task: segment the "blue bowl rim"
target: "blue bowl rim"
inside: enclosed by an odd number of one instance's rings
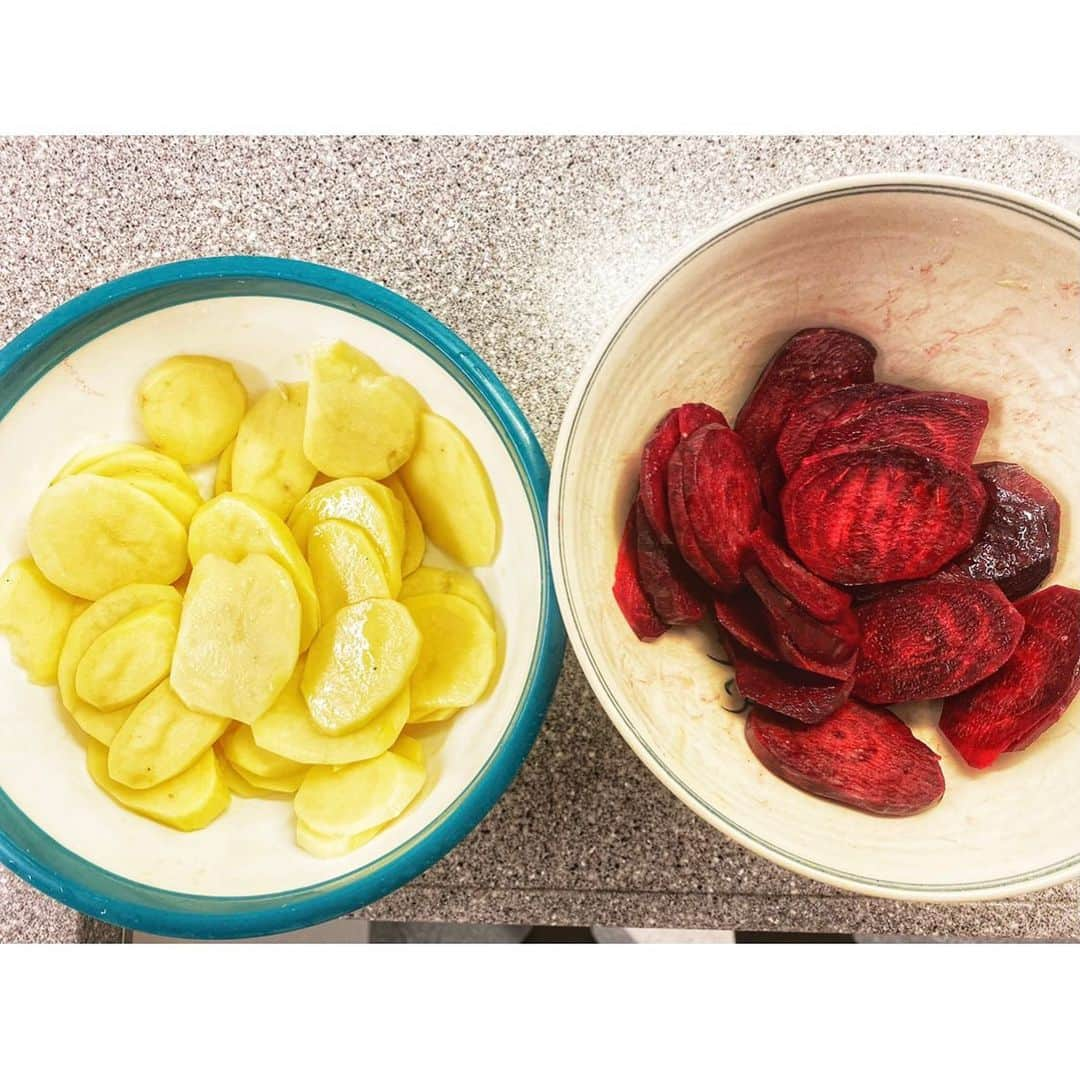
[[[327,295],[318,301],[353,311],[357,303],[380,315],[379,324],[414,343],[455,378],[488,417],[513,460],[526,493],[536,528],[543,586],[539,626],[529,674],[513,716],[497,746],[463,792],[432,823],[372,864],[311,886],[258,896],[226,897],[178,893],[128,879],[97,866],[70,851],[34,824],[0,788],[0,814],[17,822],[48,851],[85,866],[99,887],[73,882],[0,831],[0,862],[45,894],[85,914],[127,927],[165,935],[210,939],[266,935],[316,924],[371,904],[425,871],[459,843],[488,813],[512,781],[533,744],[551,700],[562,663],[566,639],[554,593],[546,519],[549,467],[534,433],[509,391],[471,348],[433,315],[393,291],[356,275],[314,263],[263,256],[222,256],[169,263],[134,272],[96,287],[45,314],[0,350],[0,380],[62,333],[122,302],[182,284],[214,282],[214,296],[251,295],[254,280],[309,287]],[[224,909],[208,912],[155,906],[155,897]],[[279,900],[278,904],[253,911],[229,911],[231,903]],[[155,305],[140,314],[206,297],[187,296]],[[29,386],[0,404],[1,418]],[[36,378],[64,359],[59,353]],[[333,304],[333,295],[350,303]]]

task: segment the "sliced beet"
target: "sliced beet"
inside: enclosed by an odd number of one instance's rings
[[[799,331],[787,340],[771,358],[736,418],[734,427],[744,438],[752,460],[760,465],[774,446],[779,435],[793,408],[811,394],[859,383],[873,382],[876,350],[868,341],[851,333],[833,328],[809,328]]]
[[[636,541],[639,576],[643,590],[660,619],[669,625],[695,623],[705,616],[705,607],[690,573],[673,548],[664,544],[657,533],[653,530],[639,500],[635,512]]]
[[[689,567],[705,582],[715,590],[730,591],[731,583],[729,576],[719,574],[703,550],[692,525],[685,495],[687,483],[687,441],[683,440],[676,448],[669,460],[666,486],[672,531],[678,551]]]
[[[688,436],[699,428],[709,424],[719,424],[723,426],[728,426],[726,418],[720,411],[705,403],[685,403],[677,409],[680,434],[684,437]]]
[[[663,634],[667,628],[652,606],[642,587],[638,564],[636,523],[637,503],[630,508],[621,538],[617,557],[613,593],[619,607],[634,633],[643,641],[653,640]]]
[[[997,585],[987,582],[976,583],[957,574],[893,588],[855,609],[861,631],[860,653],[855,671],[855,694],[868,703],[883,704],[948,697],[962,691],[993,674],[1014,652],[1023,632],[1024,620]]]
[[[740,436],[725,426],[711,424],[699,429],[679,445],[682,453],[681,493],[687,513],[689,525],[698,548],[719,579],[715,587],[731,591],[741,583],[741,565],[744,553],[761,514],[761,498],[758,473]]]
[[[847,700],[852,688],[852,680],[840,681],[802,670],[781,662],[770,662],[727,637],[725,643],[734,666],[735,679],[740,691],[747,699],[793,718],[803,724],[816,724],[828,717]]]
[[[819,724],[805,726],[760,708],[751,709],[746,722],[746,739],[752,751],[767,769],[800,789],[877,815],[906,816],[934,806],[943,797],[945,785],[937,755],[911,733],[907,726],[889,711],[849,700]]]
[[[1021,639],[1009,660],[986,680],[944,703],[939,727],[967,764],[978,769],[990,766],[1002,753],[1025,749],[1060,718],[1080,689],[1080,591],[1061,586],[1053,586],[1019,600],[1015,606],[1025,621]]]
[[[770,522],[763,528],[759,527],[750,538],[750,547],[753,558],[768,576],[775,586],[817,618],[824,620],[838,619],[851,605],[851,598],[847,593],[822,579],[804,567],[777,542],[774,523]]]
[[[805,460],[781,493],[781,505],[788,544],[805,566],[827,580],[848,585],[918,579],[932,575],[973,542],[988,495],[972,469],[897,446],[883,446],[815,455]]]
[[[780,659],[772,640],[770,623],[764,608],[754,592],[748,588],[743,588],[728,596],[717,595],[713,599],[714,614],[718,623],[732,638],[764,659],[775,661]]]
[[[1060,524],[1060,508],[1057,500],[1045,485],[1017,464],[1005,462],[988,462],[975,465],[974,469],[987,489],[989,501],[979,534],[972,546],[953,564],[973,578],[996,582],[1008,598],[1015,599],[1036,589],[1053,569],[1057,558]]]

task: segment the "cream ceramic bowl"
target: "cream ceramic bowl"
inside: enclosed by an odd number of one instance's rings
[[[695,628],[670,631],[655,643],[640,644],[621,617],[610,592],[618,537],[635,485],[640,446],[666,409],[689,399],[711,402],[732,421],[773,349],[800,327],[831,324],[865,335],[879,347],[878,379],[929,389],[953,389],[989,399],[992,419],[978,458],[1017,460],[1050,485],[1063,505],[1059,562],[1050,581],[1080,587],[1080,544],[1072,534],[1072,509],[1080,500],[1080,219],[1026,196],[962,180],[890,175],[841,180],[794,192],[744,211],[674,260],[627,307],[585,368],[565,417],[555,457],[549,517],[556,588],[569,637],[592,687],[620,733],[655,775],[690,808],[737,842],[789,869],[857,892],[913,900],[962,901],[1004,896],[1053,885],[1080,873],[1080,701],[1031,748],[979,774],[963,765],[936,730],[936,706],[905,710],[917,733],[940,754],[948,790],[941,805],[906,819],[879,819],[806,794],[770,775],[751,755],[725,684],[731,673],[707,657],[719,647],[709,632]]]

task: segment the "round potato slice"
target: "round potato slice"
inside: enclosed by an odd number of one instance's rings
[[[390,380],[395,390],[410,404],[417,414],[427,410],[428,406],[426,401],[420,393],[405,379],[399,377],[389,376]]]
[[[84,599],[97,600],[113,590],[134,583],[167,584],[179,578],[187,566],[186,533],[179,521],[154,498],[118,479],[82,474],[66,478],[45,490],[33,509],[26,536],[32,557],[44,576],[60,589]]]
[[[251,732],[257,747],[295,763],[338,765],[375,757],[392,747],[409,717],[409,696],[407,690],[400,693],[374,718],[356,731],[340,735],[328,735],[314,724],[300,689],[301,665],[275,704],[252,724]]]
[[[220,752],[216,752],[218,766],[231,793],[243,798],[250,798],[269,797],[271,793],[256,787],[243,778],[229,763]]]
[[[403,602],[411,614],[423,641],[418,662],[410,683],[412,708],[416,716],[421,717],[435,710],[466,707],[478,700],[486,690],[496,662],[496,638],[493,630],[478,608],[470,602],[449,594],[430,594],[408,598]]]
[[[245,774],[264,779],[271,779],[288,776],[297,771],[301,763],[287,758],[263,748],[254,740],[251,727],[243,725],[236,725],[230,729],[221,741],[221,749],[227,761],[232,765],[243,769]]]
[[[310,488],[317,471],[304,454],[303,437],[308,391],[306,383],[278,384],[259,397],[243,419],[237,435],[231,465],[231,490],[252,496],[282,518],[286,518],[299,500]]]
[[[128,472],[118,477],[138,489],[153,497],[175,516],[186,529],[191,519],[203,501],[187,489],[153,474],[137,472]]]
[[[232,767],[242,780],[261,794],[268,793],[275,795],[284,795],[291,794],[297,791],[307,773],[307,767],[300,767],[291,773],[276,777],[261,777],[232,762]]]
[[[155,787],[138,790],[126,787],[112,779],[108,770],[108,749],[92,739],[87,745],[87,768],[93,781],[119,804],[142,815],[182,831],[192,831],[206,827],[229,806],[230,796],[213,751],[209,749],[187,770]]]
[[[318,524],[312,529],[308,542],[308,561],[318,597],[320,618],[324,623],[343,607],[371,598],[393,598],[384,557],[367,530],[350,522],[332,519]]]
[[[152,443],[160,450],[186,465],[202,464],[218,456],[235,437],[247,406],[246,392],[231,364],[215,357],[183,355],[171,357],[154,367],[144,378],[139,389],[138,406],[143,425]]]
[[[122,444],[106,453],[90,451],[78,456],[64,468],[69,468],[82,457],[84,462],[74,470],[74,474],[87,474],[119,479],[125,479],[131,476],[155,477],[173,485],[200,501],[201,495],[193,480],[180,464],[171,457],[150,448],[131,444]]]
[[[236,444],[234,439],[222,452],[218,460],[215,476],[213,491],[214,496],[220,495],[231,490],[232,462]]]
[[[92,739],[106,747],[110,746],[117,733],[121,730],[134,707],[132,706],[109,712],[104,712],[78,701],[70,713],[77,726]]]
[[[443,709],[436,709],[420,715],[411,714],[408,722],[410,727],[414,725],[422,725],[440,723],[453,718],[460,710],[456,708],[447,708]]]
[[[419,416],[417,441],[412,455],[400,470],[400,477],[431,541],[452,557],[467,566],[489,565],[494,559],[499,545],[500,515],[487,471],[469,440],[446,418],[426,411]]]
[[[311,855],[321,858],[333,858],[348,854],[369,841],[379,832],[380,828],[369,829],[353,836],[329,836],[309,827],[301,820],[297,819],[296,830],[296,841],[298,846]]]
[[[97,637],[79,660],[75,676],[75,687],[78,698],[101,711],[117,710],[134,704],[143,698],[169,674],[179,624],[180,606],[172,598],[130,613]]]
[[[372,720],[405,688],[418,662],[421,648],[420,634],[407,608],[393,600],[373,599],[340,609],[321,629],[310,649],[301,680],[301,689],[315,725],[325,733],[341,735],[358,728]]]
[[[426,549],[426,542],[421,521],[399,477],[395,474],[389,477],[383,482],[395,496],[402,505],[405,536],[401,571],[403,576],[413,573],[422,563]]]
[[[422,566],[403,579],[402,586],[398,598],[403,601],[407,598],[428,594],[449,594],[468,601],[478,608],[492,628],[496,627],[495,611],[481,583],[470,573],[454,569],[426,566]]]
[[[151,453],[157,453],[139,444],[127,442],[100,444],[74,455],[56,475],[50,483],[55,483],[67,476],[87,470],[95,464],[115,454],[127,451],[139,451],[146,450]]]
[[[230,724],[228,720],[191,711],[177,697],[167,682],[163,682],[135,706],[109,746],[108,773],[113,780],[134,789],[150,788],[177,776],[195,763],[222,735]]]
[[[271,557],[285,569],[292,579],[301,607],[301,652],[307,648],[318,629],[320,621],[319,602],[312,573],[293,536],[282,521],[251,496],[231,492],[219,495],[203,505],[192,520],[188,535],[188,554],[192,564],[196,566],[205,555],[214,554],[235,563],[250,554],[262,554]]]
[[[292,673],[299,655],[301,608],[292,578],[275,559],[263,554],[250,554],[235,564],[213,553],[202,556],[194,566],[184,600],[170,680],[173,688],[189,709],[250,723],[274,702]]]

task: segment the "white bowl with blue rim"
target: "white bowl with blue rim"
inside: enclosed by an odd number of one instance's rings
[[[25,556],[25,522],[38,495],[71,454],[100,442],[142,439],[135,413],[135,388],[143,372],[170,354],[203,353],[230,359],[253,394],[275,382],[305,379],[302,356],[319,342],[344,339],[375,357],[386,370],[404,377],[470,438],[488,468],[503,518],[503,544],[494,565],[477,571],[500,616],[506,659],[493,694],[424,738],[430,766],[427,785],[407,812],[367,845],[339,859],[317,860],[295,846],[290,801],[234,799],[228,811],[205,831],[178,833],[122,809],[95,787],[86,772],[82,737],[65,717],[54,689],[33,686],[0,647],[0,861],[42,891],[87,914],[126,926],[168,935],[216,938],[276,933],[332,918],[376,901],[431,866],[474,828],[505,790],[529,751],[548,706],[563,656],[564,637],[552,589],[544,516],[549,469],[530,427],[505,387],[470,348],[434,317],[393,292],[353,275],[310,263],[258,257],[226,257],[181,262],[148,269],[100,286],[52,311],[0,350],[0,460],[7,502],[0,526],[0,562]]]

